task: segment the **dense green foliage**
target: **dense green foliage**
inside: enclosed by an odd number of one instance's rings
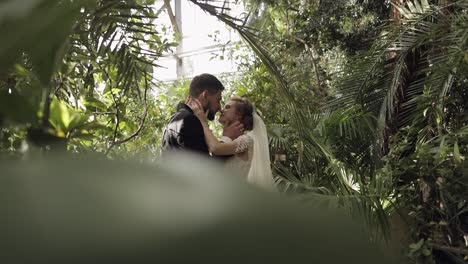
[[[468,204],[468,5],[465,1],[398,1],[342,0],[338,1],[260,0],[229,1],[244,4],[248,12],[238,15],[228,14],[219,1],[190,1],[241,34],[250,51],[237,50],[231,55],[241,59],[239,65],[240,77],[229,82],[230,87],[225,96],[236,95],[245,96],[252,100],[268,125],[271,149],[279,189],[308,201],[327,200],[330,206],[345,207],[352,215],[365,219],[372,239],[391,243],[397,218],[401,220],[400,228],[411,231],[405,234],[404,252],[415,263],[460,263],[467,260]],[[24,5],[0,4],[0,34],[8,37],[0,43],[0,150],[4,156],[23,157],[50,149],[66,150],[73,153],[98,152],[111,157],[140,155],[154,160],[158,155],[160,133],[176,102],[186,95],[187,79],[171,85],[157,83],[158,71],[154,61],[175,45],[171,30],[153,22],[157,15],[152,5],[156,1],[67,1],[37,0]],[[276,160],[277,154],[286,155],[286,161]]]
[[[30,147],[65,149],[74,152],[96,151],[108,153],[116,147],[118,152],[132,155],[147,152],[155,154],[158,147],[146,144],[159,135],[151,127],[161,127],[165,121],[158,117],[166,110],[163,103],[173,103],[161,98],[155,98],[151,95],[160,86],[153,77],[154,61],[175,45],[165,25],[155,25],[155,10],[151,7],[152,1],[83,1],[79,3],[75,1],[33,1],[28,5],[18,4],[18,8],[27,14],[2,18],[2,35],[8,36],[0,48],[2,56],[1,109],[2,126],[9,129],[2,131],[2,149],[9,149],[12,156],[26,136]],[[131,140],[137,136],[143,141],[134,141],[130,144],[122,144]],[[41,18],[48,17],[50,21]]]
[[[251,1],[251,11],[245,20],[247,28],[221,12],[210,11],[232,27],[237,29],[258,56],[258,62],[246,66],[248,74],[238,83],[251,89],[245,95],[254,100],[270,124],[272,152],[287,153],[287,162],[277,162],[278,185],[286,191],[308,193],[307,197],[325,196],[350,209],[352,214],[364,217],[372,228],[371,233],[391,239],[390,231],[401,217],[409,231],[403,236],[411,260],[418,262],[456,263],[466,258],[466,249],[468,176],[466,154],[468,70],[467,45],[467,4],[462,1],[409,1],[399,6],[384,2],[368,1],[340,1],[342,5],[334,5],[329,1],[311,2],[307,5],[300,1]],[[270,99],[262,100],[266,90]]]

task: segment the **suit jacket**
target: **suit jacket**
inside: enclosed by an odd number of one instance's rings
[[[162,138],[162,144],[161,148],[163,152],[167,150],[186,150],[193,151],[197,153],[209,156],[209,150],[205,140],[203,128],[201,122],[194,114],[191,108],[184,103],[180,103],[177,108],[177,111],[170,119],[164,130]]]

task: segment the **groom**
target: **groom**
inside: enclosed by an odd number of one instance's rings
[[[209,156],[209,150],[205,140],[203,128],[201,123],[188,105],[184,103],[180,103],[177,108],[177,112],[171,117],[163,132],[161,149],[163,153],[168,150],[187,150],[204,155]],[[220,81],[214,76],[210,74],[204,73],[193,78],[190,84],[190,88],[189,93],[190,97],[195,98],[201,103],[205,111],[208,111],[208,119],[212,121],[215,117],[216,113],[221,110],[221,105],[222,93],[224,87]],[[223,129],[223,137],[220,141],[227,142],[233,140],[243,133],[243,126],[238,122]]]

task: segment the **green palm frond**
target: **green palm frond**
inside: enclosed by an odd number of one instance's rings
[[[244,40],[252,49],[264,64],[272,76],[276,79],[278,87],[284,99],[287,110],[291,116],[290,119],[291,125],[298,131],[300,140],[308,143],[308,147],[312,148],[316,151],[320,152],[329,159],[333,159],[332,153],[328,149],[322,142],[313,135],[307,132],[314,129],[314,126],[297,105],[298,105],[288,84],[288,81],[281,71],[277,63],[272,57],[266,46],[264,46],[256,31],[246,25],[245,20],[240,20],[223,12],[224,10],[219,6],[214,5],[199,1],[191,0],[191,2],[198,6],[203,10],[216,17],[230,27],[236,30]]]
[[[427,0],[421,0],[421,2],[418,0],[411,1],[411,0],[406,2],[407,7],[393,3],[394,2],[391,3],[400,13],[404,18],[408,20],[412,19],[419,14],[423,14],[429,10],[431,8]]]
[[[460,27],[450,29],[450,25],[455,25],[461,21],[466,20],[466,15],[452,16],[445,16],[441,10],[447,7],[430,7],[426,1],[408,2],[408,8],[398,7],[404,18],[398,27],[390,26],[369,52],[361,56],[350,66],[339,84],[339,96],[328,104],[328,108],[333,109],[351,106],[357,104],[378,116],[379,130],[381,134],[392,123],[397,126],[407,125],[415,108],[415,98],[421,95],[425,87],[442,98],[450,90],[453,81],[454,65],[450,63],[454,58],[457,50],[466,45],[466,31],[460,31]]]
[[[284,150],[288,148],[289,141],[287,137],[287,134],[285,134],[289,132],[285,129],[284,125],[278,124],[273,124],[268,126],[269,143],[270,147],[274,149],[279,149]]]

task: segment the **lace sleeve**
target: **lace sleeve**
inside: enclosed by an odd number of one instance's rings
[[[241,153],[247,151],[252,145],[253,147],[253,140],[250,136],[246,135],[242,135],[240,136],[233,141],[237,143],[237,145],[235,151],[235,153]]]

